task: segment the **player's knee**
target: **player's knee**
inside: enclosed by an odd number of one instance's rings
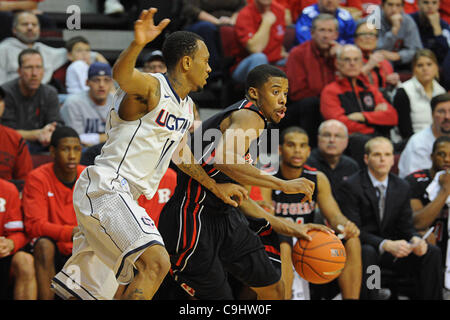
[[[37,264],[43,264],[49,261],[52,261],[55,254],[55,246],[53,242],[49,239],[45,238],[41,238],[39,239],[38,239],[34,246],[33,252],[34,260],[35,258]]]
[[[18,276],[25,279],[32,279],[35,277],[34,260],[33,256],[30,254],[25,252],[19,251],[13,256],[11,264],[12,271],[15,276]]]
[[[137,261],[136,264],[138,271],[147,274],[162,278],[166,275],[170,268],[170,259],[168,254],[164,247],[157,245],[149,248],[143,253]]]

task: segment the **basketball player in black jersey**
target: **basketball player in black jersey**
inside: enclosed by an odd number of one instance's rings
[[[275,215],[301,224],[314,222],[314,214],[317,204],[324,217],[335,231],[343,233],[347,257],[346,264],[338,280],[343,299],[358,299],[361,285],[361,250],[359,236],[359,230],[356,225],[345,217],[341,212],[336,201],[332,195],[330,183],[326,175],[314,168],[305,165],[310,153],[310,148],[307,134],[301,127],[289,127],[281,132],[279,149],[280,157],[280,169],[275,177],[288,180],[303,177],[315,183],[316,187],[311,199],[304,201],[304,195],[300,193],[294,194],[287,194],[281,190],[275,189],[261,188],[261,193],[265,201],[273,204]],[[285,298],[290,299],[293,279],[292,256],[292,239],[281,236],[280,244],[282,267],[282,277],[285,283]],[[343,230],[338,229],[339,224],[343,226]]]
[[[311,229],[320,229],[329,232],[334,231],[322,225],[307,224],[299,225],[271,215],[249,198],[240,202],[239,210],[223,202],[188,175],[179,172],[175,192],[160,214],[159,228],[171,260],[171,276],[191,296],[198,299],[233,299],[233,294],[227,280],[228,273],[255,291],[260,299],[283,299],[284,286],[279,272],[272,264],[258,235],[250,229],[244,214],[254,218],[265,218],[278,233],[308,239],[307,231]],[[248,151],[251,143],[256,141],[266,127],[268,121],[278,123],[284,115],[288,89],[288,81],[284,72],[277,68],[269,65],[262,65],[252,69],[247,78],[247,97],[204,121],[191,137],[191,149],[207,173],[218,183],[237,182],[243,185],[252,185],[279,189],[289,194],[301,192],[310,200],[314,189],[314,184],[306,179],[283,180],[264,173],[250,164],[251,157]],[[237,136],[242,143],[234,143]],[[216,139],[206,138],[216,135]]]

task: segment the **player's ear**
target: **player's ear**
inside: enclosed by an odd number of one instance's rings
[[[187,71],[188,70],[191,68],[192,64],[192,58],[188,56],[184,56],[182,59],[182,65],[183,69]]]
[[[254,100],[258,100],[258,90],[256,88],[252,87],[251,86],[248,90],[248,94],[250,98]]]

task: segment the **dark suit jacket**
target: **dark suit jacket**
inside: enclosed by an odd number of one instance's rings
[[[381,222],[378,206],[378,198],[376,189],[372,185],[367,169],[363,169],[354,174],[341,184],[337,193],[337,200],[343,214],[360,228],[360,236],[361,244],[369,244],[378,249],[381,242],[386,239],[395,240],[403,239],[409,241],[412,236],[418,235],[413,225],[412,214],[412,210],[410,206],[410,188],[407,182],[393,174],[389,174],[388,187],[386,191],[386,196],[385,213]]]

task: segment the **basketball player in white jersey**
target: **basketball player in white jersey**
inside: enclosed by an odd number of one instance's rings
[[[163,44],[163,53],[168,68],[167,75],[142,73],[135,68],[137,58],[144,46],[157,37],[170,21],[165,19],[155,26],[153,19],[156,9],[143,10],[135,25],[135,39],[120,56],[113,67],[113,77],[121,87],[115,96],[107,121],[106,131],[108,138],[93,166],[87,167],[81,175],[74,189],[74,203],[79,229],[74,236],[74,247],[72,256],[61,271],[53,278],[52,287],[62,298],[95,299],[111,299],[116,291],[118,283],[128,286],[120,297],[124,299],[151,299],[170,268],[169,258],[162,238],[146,211],[136,201],[142,193],[150,199],[158,188],[159,182],[167,169],[173,153],[177,150],[181,160],[180,169],[191,175],[223,201],[234,206],[247,197],[247,192],[243,187],[230,183],[218,184],[205,173],[201,166],[192,162],[194,156],[179,144],[193,122],[193,103],[187,93],[203,88],[211,70],[208,63],[209,55],[206,45],[201,38],[193,33],[181,31],[172,33]]]

